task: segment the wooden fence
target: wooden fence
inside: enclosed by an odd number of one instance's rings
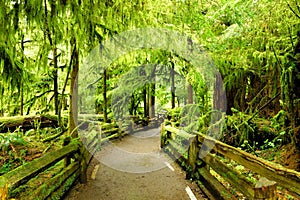
[[[120,136],[120,131],[115,125],[109,124],[102,124],[100,131],[95,131],[94,134],[90,134],[82,135],[82,141],[78,138],[74,139],[66,138],[62,148],[48,153],[5,174],[0,177],[0,200],[4,200],[18,196],[21,199],[28,199],[41,200],[49,198],[52,199],[60,199],[69,189],[74,182],[79,178],[83,183],[86,182],[86,169],[93,155],[103,143],[109,140]],[[32,184],[30,189],[31,182]]]
[[[236,195],[229,190],[234,190],[238,192],[248,199],[276,199],[276,192],[277,186],[284,188],[297,199],[300,199],[300,173],[296,171],[285,168],[280,165],[270,162],[238,149],[208,137],[200,133],[190,134],[170,126],[165,126],[163,123],[162,127],[161,140],[161,147],[172,156],[178,158],[178,162],[182,165],[187,172],[187,177],[195,179],[202,190],[211,199],[236,199]],[[258,181],[252,179],[234,169],[232,166],[226,164],[226,161],[233,161],[238,164],[241,165],[255,173],[260,177]],[[200,157],[202,150],[209,149],[212,147],[212,151],[201,159]],[[188,143],[190,144],[188,150],[183,149],[182,145]],[[222,183],[221,179],[229,184],[229,187]],[[217,180],[216,176],[223,177]]]

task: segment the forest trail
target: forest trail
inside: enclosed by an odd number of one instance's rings
[[[115,141],[106,145],[96,154],[91,163],[88,170],[88,183],[85,185],[79,183],[71,189],[71,191],[66,195],[65,200],[85,199],[90,200],[124,200],[157,199],[161,200],[174,199],[186,200],[205,199],[204,196],[196,184],[185,179],[185,174],[179,166],[160,150],[160,129],[151,129],[146,131],[142,131],[125,137],[121,140]]]

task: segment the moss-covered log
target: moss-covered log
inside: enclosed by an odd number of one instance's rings
[[[18,128],[22,129],[26,131],[30,129],[37,128],[38,125],[40,127],[38,128],[53,127],[58,127],[58,117],[55,115],[50,115],[46,114],[44,115],[24,116],[4,117],[0,118],[0,132],[4,132],[13,131],[17,129]],[[65,123],[67,122],[67,118],[63,118]]]

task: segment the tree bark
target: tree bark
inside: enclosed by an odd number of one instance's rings
[[[58,115],[59,111],[59,105],[58,88],[58,78],[57,61],[57,51],[56,47],[54,47],[52,53],[53,51],[53,64],[54,69],[53,74],[54,90],[54,94],[55,110],[55,114]]]
[[[213,100],[213,108],[214,110],[218,110],[224,112],[226,111],[226,103],[227,105],[226,98],[221,74],[219,73],[217,73],[215,77],[214,91]]]
[[[147,118],[148,117],[147,104],[147,93],[146,86],[145,84],[143,91],[143,99],[144,103],[143,101],[144,105],[144,118]]]
[[[104,123],[108,122],[107,121],[107,69],[104,69],[103,74],[103,109],[104,119]]]
[[[71,74],[70,94],[70,98],[69,117],[69,135],[71,135],[71,137],[77,137],[78,135],[78,133],[76,129],[78,122],[78,79],[79,61],[79,53],[76,44],[76,40],[74,41],[75,45],[74,60],[73,68]]]
[[[149,105],[149,116],[150,118],[154,118],[155,116],[155,83],[151,83],[149,89],[150,87],[150,95],[149,100],[150,98]]]
[[[171,94],[172,96],[171,101],[172,109],[175,108],[175,84],[174,79],[175,77],[174,64],[175,63],[171,62],[172,65],[171,70]]]
[[[24,94],[23,89],[24,85],[23,80],[21,80],[20,91],[20,115],[23,115],[24,99]],[[21,48],[23,53],[21,61],[24,64],[22,65],[26,64],[24,62],[24,52],[25,48],[24,43],[24,34],[22,35]]]
[[[46,34],[48,38],[50,46],[51,46],[53,55],[53,64],[54,68],[53,75],[54,93],[54,100],[55,114],[58,115],[59,100],[58,97],[58,82],[57,63],[57,51],[55,42],[52,37],[53,34],[54,36],[54,27],[52,26],[51,32],[50,30],[48,18],[47,0],[44,1],[45,17],[45,22]],[[51,1],[51,11],[50,15],[51,23],[53,24],[52,20],[54,19],[56,10],[55,3],[54,1]]]

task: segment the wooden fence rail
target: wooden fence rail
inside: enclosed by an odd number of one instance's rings
[[[86,182],[86,169],[92,157],[102,144],[110,139],[116,138],[120,136],[120,131],[115,125],[109,124],[103,124],[99,126],[103,127],[103,131],[95,131],[92,135],[87,129],[87,133],[81,137],[82,141],[79,138],[71,139],[67,137],[64,142],[63,147],[57,150],[48,153],[43,156],[21,166],[1,176],[0,177],[0,200],[5,200],[9,198],[13,198],[17,194],[24,195],[19,193],[26,185],[26,184],[55,166],[59,165],[58,169],[51,171],[51,178],[46,180],[42,178],[40,179],[41,185],[30,190],[26,189],[26,199],[31,200],[29,199],[41,200],[49,198],[52,199],[60,199],[64,194],[79,177],[82,183]]]
[[[192,177],[197,180],[197,182],[200,187],[207,195],[211,199],[236,199],[235,195],[230,192],[217,178],[211,174],[211,169],[229,183],[231,187],[243,194],[248,199],[276,199],[275,195],[277,186],[284,188],[290,192],[294,196],[298,199],[300,199],[300,173],[296,171],[285,168],[278,164],[270,162],[238,149],[206,136],[200,133],[189,134],[183,131],[170,126],[165,126],[163,123],[162,127],[161,140],[161,146],[170,154],[176,157],[180,156],[179,162],[186,168],[188,178]],[[232,167],[228,166],[224,160],[231,160],[258,174],[260,177],[258,181],[252,181],[244,175],[238,172]],[[189,148],[187,152],[182,152],[182,143],[187,141],[190,143]],[[211,152],[209,153],[202,154],[204,149],[209,149],[213,147]],[[205,156],[200,160],[201,154]]]
[[[3,193],[1,198],[4,199],[11,197],[12,192],[25,184],[33,178],[45,171],[63,159],[71,156],[72,157],[79,153],[79,148],[78,144],[71,143],[53,152],[48,153],[43,156],[21,166],[3,175],[2,175],[0,179],[4,180],[1,186]],[[60,181],[60,184],[53,185],[50,187],[44,184],[35,189],[36,196],[29,196],[28,199],[44,199],[48,197],[51,193],[60,188],[64,188],[68,187],[68,183],[74,179],[75,181],[79,173],[79,160],[75,160],[60,173],[51,178],[48,182],[51,183],[55,182]]]

